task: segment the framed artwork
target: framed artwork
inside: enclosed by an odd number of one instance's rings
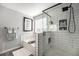
[[[32,31],[33,29],[33,20],[29,18],[25,17],[23,19],[23,31],[27,32],[28,31]]]

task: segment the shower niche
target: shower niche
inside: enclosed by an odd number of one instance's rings
[[[59,30],[67,30],[67,19],[62,19],[64,20],[59,20]]]

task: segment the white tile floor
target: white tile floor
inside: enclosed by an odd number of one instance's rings
[[[13,51],[13,55],[16,56],[24,56],[35,55],[35,47],[30,44],[28,44],[25,42],[23,42],[24,47],[15,51]],[[34,45],[34,44],[33,43],[33,45]]]

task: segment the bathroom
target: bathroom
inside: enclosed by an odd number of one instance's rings
[[[79,3],[0,3],[0,56],[79,56],[79,26],[78,28],[79,24]]]

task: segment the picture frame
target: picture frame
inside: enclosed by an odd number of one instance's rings
[[[30,18],[24,17],[23,20],[23,31],[25,32],[34,30],[33,29],[33,20]]]

